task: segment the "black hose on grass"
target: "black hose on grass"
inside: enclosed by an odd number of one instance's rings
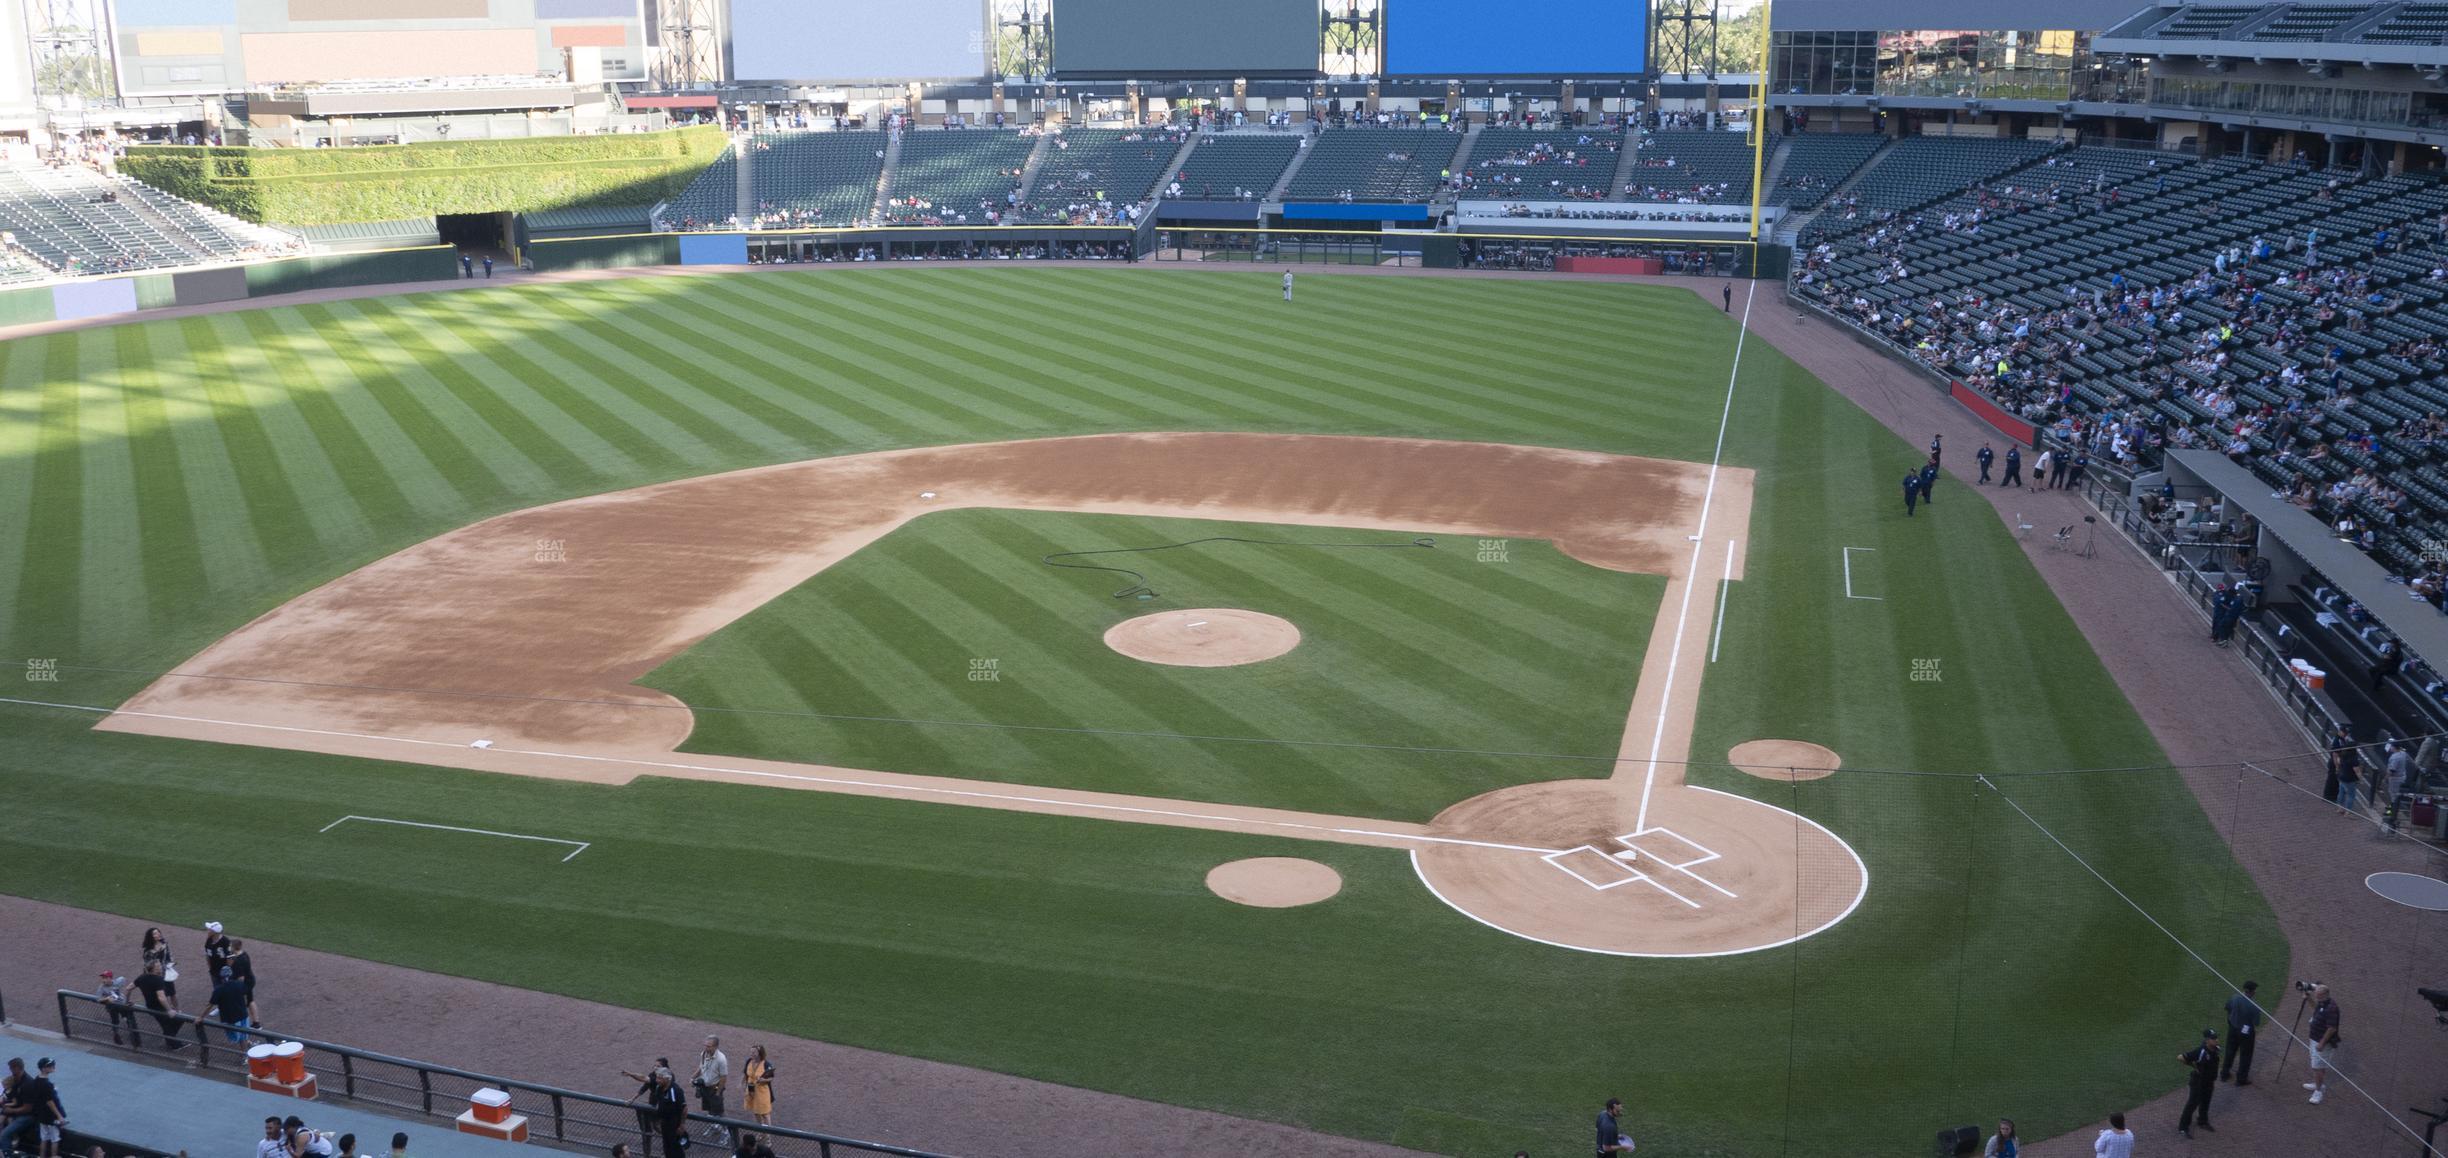
[[[1148,583],[1144,573],[1124,567],[1058,561],[1090,556],[1157,552],[1212,543],[1238,543],[1251,545],[1327,549],[1435,549],[1435,539],[1431,536],[1422,536],[1400,541],[1330,543],[1269,540],[1232,536],[1211,536],[1187,541],[1153,546],[1052,553],[1041,557],[1042,563],[1059,568],[1105,571],[1128,576],[1133,582],[1112,594],[1115,599],[1154,599],[1158,594]]]

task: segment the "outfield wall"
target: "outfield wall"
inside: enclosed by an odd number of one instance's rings
[[[69,281],[0,291],[0,327],[115,316],[180,306],[194,306],[317,289],[441,280],[459,276],[454,249],[448,245],[344,254],[319,254],[266,262]]]
[[[885,259],[940,255],[944,245],[1042,245],[1088,243],[1127,247],[1132,261],[1155,259],[1174,233],[1203,232],[1271,239],[1285,246],[1270,256],[1281,264],[1305,261],[1299,241],[1331,249],[1333,239],[1368,243],[1392,256],[1387,233],[1302,229],[1237,229],[1186,231],[1147,220],[1136,226],[1011,226],[932,229],[879,228],[760,232],[623,234],[533,239],[526,250],[531,269],[539,272],[739,264],[751,260],[775,260],[776,247],[854,246],[871,248]],[[106,317],[325,289],[454,280],[460,277],[455,247],[436,245],[346,253],[324,253],[261,262],[75,280],[0,290],[0,327]],[[1398,264],[1458,269],[1460,234],[1405,234]],[[1781,277],[1789,251],[1762,246],[1759,277]]]

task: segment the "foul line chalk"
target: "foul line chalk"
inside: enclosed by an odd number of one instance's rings
[[[566,863],[590,847],[592,843],[533,835],[358,815],[354,814],[341,817],[320,829],[318,833],[327,833],[341,825],[351,821],[402,826],[574,846],[573,850],[561,859],[561,863]]]

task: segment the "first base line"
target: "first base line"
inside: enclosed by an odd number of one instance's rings
[[[341,817],[320,829],[318,833],[327,833],[343,824],[353,821],[419,828],[575,846],[559,863],[567,863],[592,846],[591,842],[577,841],[533,835],[358,815],[354,814]]]

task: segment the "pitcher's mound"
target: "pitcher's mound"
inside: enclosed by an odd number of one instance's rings
[[[1264,857],[1227,862],[1211,870],[1205,879],[1208,888],[1222,898],[1244,905],[1275,908],[1306,905],[1329,899],[1339,892],[1343,881],[1336,870],[1324,864],[1300,858]]]
[[[1108,647],[1126,656],[1149,662],[1179,666],[1218,667],[1254,663],[1284,655],[1299,644],[1301,636],[1297,627],[1280,617],[1247,610],[1214,608],[1161,612],[1128,620],[1107,630],[1103,638]]]
[[[1788,740],[1754,740],[1737,745],[1728,754],[1728,760],[1743,772],[1766,779],[1782,781],[1803,781],[1821,779],[1833,774],[1841,765],[1840,757],[1831,750],[1817,744]]]

